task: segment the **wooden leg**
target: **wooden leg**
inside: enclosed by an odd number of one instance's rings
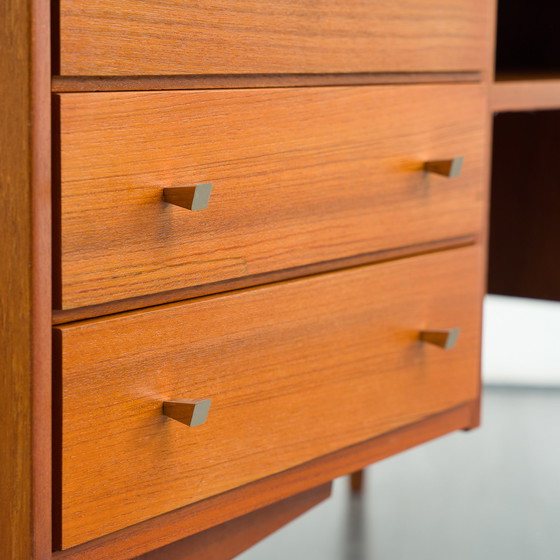
[[[365,480],[365,474],[364,470],[360,470],[355,472],[350,475],[350,481],[351,489],[353,493],[362,493],[364,488]]]
[[[135,560],[230,560],[245,550],[324,500],[330,496],[331,490],[331,482],[294,496],[189,537],[140,556]]]
[[[481,404],[479,400],[471,402],[471,421],[467,427],[463,428],[464,431],[469,431],[477,428],[480,426],[480,422],[481,412],[480,408]]]

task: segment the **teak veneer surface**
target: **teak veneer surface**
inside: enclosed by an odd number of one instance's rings
[[[2,467],[2,477],[0,481],[0,525],[2,532],[0,542],[0,557],[22,559],[32,557],[33,510],[32,443],[32,391],[33,357],[31,349],[33,332],[32,297],[32,276],[28,264],[32,258],[31,173],[30,164],[32,145],[29,123],[31,119],[30,93],[31,81],[30,54],[31,40],[29,29],[24,27],[25,17],[30,18],[30,2],[7,1],[0,4],[1,27],[0,32],[0,47],[2,51],[0,58],[0,116],[2,123],[0,130],[0,165],[2,170],[0,196],[0,218],[2,222],[2,234],[0,238],[0,252],[3,261],[0,267],[0,342],[3,349],[0,353],[0,389],[4,402],[0,423],[0,463]],[[17,308],[12,301],[18,301]]]
[[[517,111],[534,111],[556,109],[560,109],[560,77],[557,73],[549,76],[525,74],[527,75],[512,76],[510,79],[500,78],[491,86],[491,109],[496,112]]]
[[[318,274],[355,266],[377,263],[429,253],[445,249],[460,248],[478,243],[483,238],[483,234],[476,234],[456,238],[440,239],[426,243],[389,249],[375,252],[356,255],[342,259],[325,261],[295,268],[285,269],[253,276],[227,280],[220,282],[143,296],[95,305],[65,310],[57,310],[53,312],[52,324],[56,325],[149,307],[233,290]]]
[[[479,397],[476,399],[384,434],[324,456],[298,466],[191,505],[174,510],[64,551],[57,550],[53,556],[54,560],[131,560],[139,555],[174,542],[179,538],[187,537],[292,496],[296,492],[303,492],[380,460],[458,429],[470,429],[479,426]]]
[[[477,398],[478,380],[482,254],[477,246],[328,274],[100,319],[55,328],[62,362],[62,547],[66,548],[265,477]],[[191,429],[162,415],[162,402],[179,398],[213,398],[208,421]],[[419,341],[421,329],[458,327],[463,330],[457,347],[449,351]]]
[[[195,558],[199,560],[224,560],[233,558],[245,550],[331,496],[332,483],[328,483],[319,487],[309,490],[232,520],[139,557],[138,560],[184,560],[188,558]]]
[[[44,560],[51,557],[50,493],[50,412],[51,334],[50,205],[50,115],[49,4],[46,0],[1,0],[0,5],[0,166],[0,392],[2,403],[0,418],[0,559],[5,560]]]
[[[399,0],[391,3],[282,0],[276,3],[252,0],[209,2],[110,0],[61,0],[61,23],[57,21],[59,2],[53,2],[55,71],[65,74],[55,88],[149,88],[206,87],[257,86],[364,84],[373,81],[478,80],[490,47],[487,31],[492,2],[460,0],[456,2]],[[0,99],[0,165],[3,183],[0,191],[1,253],[0,338],[4,350],[0,355],[0,393],[4,397],[0,449],[0,559],[5,560],[50,560],[53,556],[51,544],[50,323],[51,316],[50,231],[50,8],[49,0],[1,0],[0,5]],[[139,508],[147,520],[54,554],[54,558],[69,560],[127,560],[232,519],[353,470],[454,429],[477,424],[478,389],[467,353],[468,357],[460,366],[468,375],[453,388],[463,404],[419,420],[406,420],[402,427],[253,482],[158,516]],[[557,106],[549,91],[539,87],[536,108]],[[461,262],[457,272],[472,280],[477,275]],[[532,98],[520,89],[514,92],[514,104]],[[180,544],[152,554],[180,554]],[[478,351],[477,334],[469,334],[466,343]],[[401,363],[410,364],[410,355],[439,349],[412,350]],[[67,327],[71,328],[95,327],[95,321]],[[445,401],[446,383],[435,391]],[[110,322],[130,319],[131,314],[110,318]],[[222,296],[192,302],[201,306]],[[241,320],[231,307],[232,325]],[[120,147],[115,159],[126,156],[126,148]],[[120,510],[106,514],[122,521]],[[232,120],[231,130],[247,115]],[[189,17],[180,21],[176,16],[181,10]],[[430,401],[432,408],[440,404],[439,396]],[[444,106],[443,97],[429,107]],[[392,127],[390,117],[379,126]],[[412,289],[421,291],[429,288],[413,284]],[[353,116],[357,128],[365,123]],[[384,112],[384,102],[373,113]],[[302,129],[310,123],[304,114]],[[92,373],[90,389],[96,391]],[[231,424],[228,434],[239,428]],[[337,328],[335,315],[329,321]],[[137,458],[131,455],[129,469]],[[192,12],[204,16],[197,21]],[[244,23],[258,21],[259,27]],[[157,382],[157,375],[145,383]]]
[[[482,85],[418,85],[205,91],[88,93],[60,94],[61,144],[61,290],[54,294],[63,310],[249,276],[398,247],[475,234],[481,230],[485,197],[486,104]],[[208,209],[193,212],[162,201],[164,187],[188,186],[203,182],[214,183]],[[465,156],[462,176],[452,179],[424,172],[424,161]]]
[[[201,2],[187,2],[183,0],[152,0],[148,2],[133,0],[60,0],[60,74],[67,75],[215,74],[293,73],[476,70],[486,66],[488,43],[487,23],[491,15],[491,3],[484,0],[394,0],[390,2],[365,2],[361,0],[275,0],[205,0]]]

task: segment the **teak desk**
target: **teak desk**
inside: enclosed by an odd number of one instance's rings
[[[5,560],[229,559],[328,496],[332,479],[454,430],[479,425],[481,304],[486,288],[491,110],[559,109],[559,86],[545,66],[545,81],[494,74],[495,3],[485,0],[310,1],[73,0],[3,0],[0,10],[1,174],[1,384],[4,410],[0,418],[0,559]],[[498,203],[490,248],[503,256],[511,215]],[[558,117],[520,117],[503,128],[523,126],[539,133]],[[491,283],[508,276],[512,259],[491,259]],[[496,184],[504,183],[505,172],[494,166]]]

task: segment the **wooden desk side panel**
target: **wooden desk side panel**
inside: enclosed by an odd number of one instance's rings
[[[45,0],[3,0],[0,4],[0,165],[1,173],[0,198],[0,220],[2,227],[0,238],[0,346],[0,393],[2,397],[2,413],[0,417],[0,558],[8,560],[39,560],[51,557],[50,532],[50,333],[51,308],[50,287],[50,129],[49,2]]]

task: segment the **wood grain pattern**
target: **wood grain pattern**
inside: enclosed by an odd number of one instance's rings
[[[53,560],[130,560],[139,555],[174,542],[179,538],[191,535],[255,510],[338,477],[345,475],[380,460],[458,429],[469,429],[473,424],[473,419],[479,403],[479,398],[454,408],[347,448],[340,450],[278,474],[267,477],[225,493],[156,517],[64,551],[54,552]]]
[[[199,75],[151,76],[100,76],[90,77],[52,76],[52,91],[56,93],[73,92],[169,90],[189,89],[298,87],[346,85],[374,85],[429,83],[464,83],[481,81],[481,71],[461,71],[459,72],[396,72],[372,73],[306,74]]]
[[[32,437],[31,421],[32,415],[32,277],[27,264],[32,257],[31,186],[32,178],[30,162],[32,148],[29,128],[31,79],[29,22],[31,17],[29,2],[8,1],[0,3],[0,48],[10,56],[0,56],[0,113],[2,120],[0,143],[0,160],[2,172],[2,188],[0,192],[0,215],[3,225],[0,246],[3,262],[0,268],[0,277],[3,288],[0,292],[0,332],[2,347],[9,350],[0,353],[0,390],[5,401],[0,419],[0,428],[3,436],[0,440],[0,462],[3,474],[0,480],[0,557],[23,559],[31,557],[33,524]]]
[[[155,0],[140,3],[134,0],[60,0],[60,74],[65,75],[218,74],[356,72],[477,70],[486,62],[485,54],[489,46],[485,26],[492,3],[485,0],[432,0],[420,3],[416,0],[395,0],[391,3],[351,0],[341,3],[336,0],[278,0],[273,3],[263,0],[207,0],[203,2],[185,2],[181,0]]]
[[[485,100],[482,86],[425,85],[253,90],[122,93],[61,94],[62,258],[61,308],[65,309],[206,284],[396,247],[477,233],[482,226],[485,190]],[[162,201],[162,188],[200,183],[213,182],[212,199],[207,209],[193,213]],[[464,168],[460,178],[449,179],[424,172],[423,162],[464,155]]]
[[[482,235],[478,234],[449,239],[437,240],[425,243],[362,254],[344,258],[310,264],[305,266],[275,271],[268,273],[186,288],[96,305],[66,310],[55,310],[52,317],[54,325],[92,318],[179,301],[212,294],[300,277],[304,277],[316,274],[360,265],[378,263],[447,249],[458,248],[480,243]]]
[[[50,534],[50,211],[50,127],[49,4],[42,0],[3,0],[0,4],[0,168],[1,177],[0,200],[0,220],[2,227],[0,238],[0,253],[2,260],[0,268],[0,392],[3,402],[0,417],[0,558],[12,560],[43,560],[51,557]]]
[[[179,304],[61,327],[63,407],[62,543],[65,548],[289,468],[475,398],[478,394],[479,326],[481,251],[473,247],[345,271]],[[162,401],[202,395],[214,401],[206,424],[190,429],[161,415]],[[446,351],[420,343],[419,332],[429,326],[463,326],[462,338],[455,349]]]
[[[554,75],[549,77],[527,74],[523,76],[515,76],[498,78],[491,88],[491,109],[495,112],[518,111],[530,111],[560,109],[560,76]]]
[[[271,505],[218,526],[141,556],[137,560],[184,560],[191,558],[198,560],[229,560],[307,511],[330,496],[332,483],[328,483],[321,486],[275,503]]]

